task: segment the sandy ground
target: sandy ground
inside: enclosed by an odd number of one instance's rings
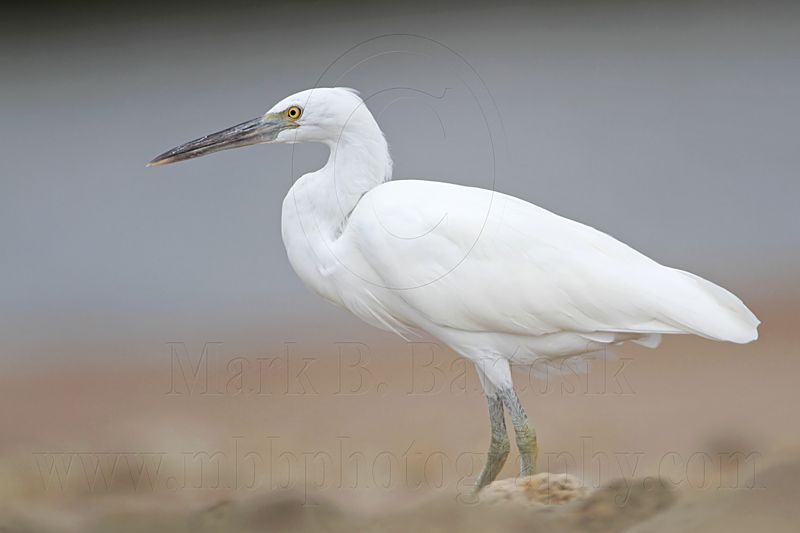
[[[667,338],[659,351],[624,345],[614,358],[592,360],[585,373],[534,378],[517,371],[516,382],[540,439],[539,471],[575,476],[588,494],[563,505],[479,504],[471,490],[489,437],[485,406],[474,372],[446,349],[427,343],[409,344],[380,333],[360,333],[343,343],[324,333],[270,346],[206,345],[162,344],[155,353],[137,358],[104,358],[84,354],[26,363],[2,363],[0,414],[0,529],[7,531],[398,531],[412,528],[434,531],[524,530],[605,531],[749,531],[758,526],[774,531],[796,531],[800,493],[800,427],[798,419],[800,360],[793,332],[797,310],[783,305],[755,308],[764,323],[759,342],[741,347],[685,337]],[[515,476],[514,451],[501,477]]]

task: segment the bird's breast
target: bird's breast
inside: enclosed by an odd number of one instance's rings
[[[325,242],[324,237],[311,219],[301,213],[290,192],[285,201],[282,212],[282,237],[289,261],[293,269],[304,284],[324,298],[341,305],[334,279],[337,261],[330,248],[331,242]]]

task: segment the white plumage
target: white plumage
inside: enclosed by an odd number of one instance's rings
[[[333,88],[304,91],[279,102],[264,117],[179,147],[155,159],[153,164],[172,162],[232,146],[262,142],[323,142],[331,148],[330,159],[321,170],[303,176],[294,184],[283,203],[282,233],[290,263],[303,281],[324,298],[348,310],[369,324],[406,336],[426,331],[475,363],[489,400],[495,453],[491,452],[478,486],[492,480],[508,452],[501,437],[503,405],[510,410],[523,460],[523,474],[533,471],[523,455],[536,452],[535,434],[526,435],[527,421],[514,393],[508,363],[525,365],[577,355],[628,340],[655,347],[662,334],[690,333],[716,340],[744,343],[757,339],[758,320],[737,297],[726,290],[693,274],[663,266],[602,232],[500,192],[429,181],[390,181],[392,165],[384,135],[360,97],[353,90]],[[500,421],[494,411],[500,404]]]
[[[283,209],[283,238],[291,263],[304,282],[327,299],[347,309],[370,324],[405,335],[416,329],[435,335],[467,358],[512,358],[520,364],[542,358],[576,355],[624,340],[639,340],[651,346],[659,333],[691,333],[712,339],[743,343],[756,339],[758,320],[735,295],[697,276],[661,265],[606,234],[516,198],[493,191],[430,181],[388,181],[391,164],[385,140],[367,109],[354,93],[333,89],[303,93],[275,107],[279,109],[300,101],[312,110],[318,94],[334,95],[349,112],[349,120],[332,139],[330,160],[324,168],[299,179],[287,195]],[[299,136],[299,129],[286,135]]]

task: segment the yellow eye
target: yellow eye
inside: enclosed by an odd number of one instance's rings
[[[302,110],[300,107],[296,106],[291,106],[291,107],[287,109],[286,113],[289,118],[295,120],[299,118],[302,114]]]

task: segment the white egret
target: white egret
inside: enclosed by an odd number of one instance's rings
[[[181,161],[224,149],[262,143],[319,142],[331,148],[326,166],[295,181],[282,205],[282,235],[290,263],[303,282],[324,298],[348,310],[369,324],[404,335],[425,331],[474,363],[489,404],[491,435],[488,457],[477,483],[478,490],[493,480],[502,468],[510,449],[503,412],[509,410],[521,459],[521,476],[533,474],[537,455],[537,439],[513,387],[510,365],[530,365],[543,359],[556,361],[629,340],[655,348],[662,334],[693,334],[715,340],[747,343],[757,338],[758,319],[734,294],[691,273],[663,266],[606,234],[519,199],[493,191],[430,181],[391,181],[392,162],[384,135],[358,93],[347,88],[319,88],[300,92],[279,102],[263,116],[176,147],[150,161],[152,166]]]

